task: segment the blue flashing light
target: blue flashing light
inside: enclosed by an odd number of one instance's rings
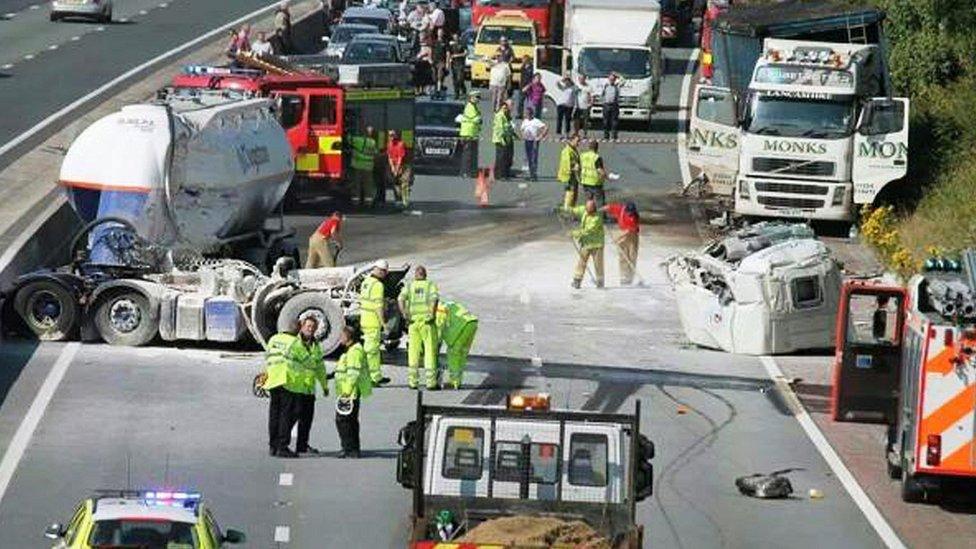
[[[192,508],[199,504],[201,497],[201,493],[178,491],[147,491],[142,494],[142,498],[148,503],[159,505],[187,508]]]

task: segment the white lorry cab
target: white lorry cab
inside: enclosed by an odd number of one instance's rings
[[[890,88],[881,49],[877,45],[799,41],[767,38],[745,93],[736,94],[728,88],[703,85],[697,87],[687,139],[688,163],[702,171],[715,193],[734,196],[734,211],[737,215],[852,221],[858,205],[871,204],[887,184],[903,178],[907,172],[909,100],[884,96]]]
[[[411,547],[424,547],[423,542],[437,537],[433,514],[447,510],[458,520],[455,539],[485,520],[508,516],[542,516],[583,520],[618,547],[639,547],[643,529],[635,524],[635,503],[652,495],[654,445],[639,433],[640,404],[632,415],[550,410],[548,394],[509,396],[506,407],[425,406],[418,393],[417,419],[401,429],[397,481],[414,493]]]
[[[536,54],[537,72],[541,74],[549,98],[557,105],[563,92],[557,85],[563,74],[570,74],[574,83],[578,84],[580,75],[584,75],[594,96],[594,104],[590,113],[591,118],[602,118],[602,109],[599,103],[601,93],[611,72],[621,77],[620,119],[650,123],[659,94],[662,71],[661,42],[661,14],[658,0],[566,0],[564,38],[564,46],[538,46]]]

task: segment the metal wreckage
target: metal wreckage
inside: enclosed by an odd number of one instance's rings
[[[665,271],[675,293],[681,325],[692,344],[733,353],[760,355],[794,352],[799,350],[828,348],[833,345],[834,327],[842,280],[841,268],[824,243],[818,240],[809,225],[768,222],[737,229],[715,240],[699,251],[673,256],[664,262]]]

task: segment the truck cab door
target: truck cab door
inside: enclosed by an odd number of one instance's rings
[[[847,421],[890,424],[896,420],[897,405],[901,371],[902,342],[905,317],[905,290],[898,287],[888,287],[849,281],[843,288],[837,317],[836,342],[831,400],[832,417],[836,421]]]
[[[284,130],[297,162],[299,156],[308,150],[309,142],[309,130],[307,120],[307,102],[305,97],[300,93],[288,91],[290,92],[277,92],[273,94],[277,102],[278,120]]]
[[[703,171],[708,179],[715,194],[732,195],[739,162],[739,131],[737,125],[737,111],[735,98],[730,89],[717,87],[699,85],[695,92],[686,143],[689,164]]]
[[[887,183],[903,178],[907,172],[909,112],[909,100],[905,98],[872,98],[864,105],[854,139],[853,162],[852,166],[853,198],[855,204],[871,204],[877,195]]]
[[[535,49],[535,72],[541,75],[542,82],[546,89],[546,96],[558,105],[558,96],[559,90],[557,86],[558,82],[562,79],[562,75],[566,65],[565,59],[567,51],[563,47],[555,46],[537,46]]]
[[[304,149],[296,151],[296,171],[305,172],[331,178],[339,178],[342,173],[342,154],[343,142],[342,138],[344,99],[340,88],[302,88],[297,91],[307,99],[307,109],[308,133]]]

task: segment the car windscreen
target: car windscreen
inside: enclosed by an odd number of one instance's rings
[[[482,26],[477,42],[481,44],[499,44],[502,37],[506,37],[511,45],[520,46],[533,46],[534,42],[531,29],[527,27]]]
[[[347,43],[355,36],[360,34],[377,32],[376,27],[368,28],[338,26],[334,31],[331,38],[331,42],[340,44]]]
[[[389,21],[389,20],[370,17],[364,17],[351,16],[342,18],[342,23],[371,25],[377,28],[381,32],[386,33]]]
[[[342,60],[344,63],[355,64],[380,63],[391,63],[396,62],[396,58],[393,46],[387,44],[368,42],[360,42],[358,43],[351,43],[346,49]]]
[[[463,112],[464,104],[429,102],[418,102],[415,106],[415,126],[455,127],[459,125],[454,119]]]
[[[95,521],[89,540],[89,545],[94,548],[135,547],[150,549],[194,549],[200,546],[192,524],[188,523],[146,519],[121,519]]]
[[[754,94],[749,104],[746,114],[745,125],[746,131],[752,134],[790,137],[829,138],[841,138],[850,135],[853,130],[854,114],[852,98],[843,98],[832,100],[819,100]]]
[[[583,48],[579,56],[579,69],[582,74],[591,78],[603,78],[613,72],[625,78],[645,78],[651,75],[651,61],[649,51],[644,49],[610,48]]]

